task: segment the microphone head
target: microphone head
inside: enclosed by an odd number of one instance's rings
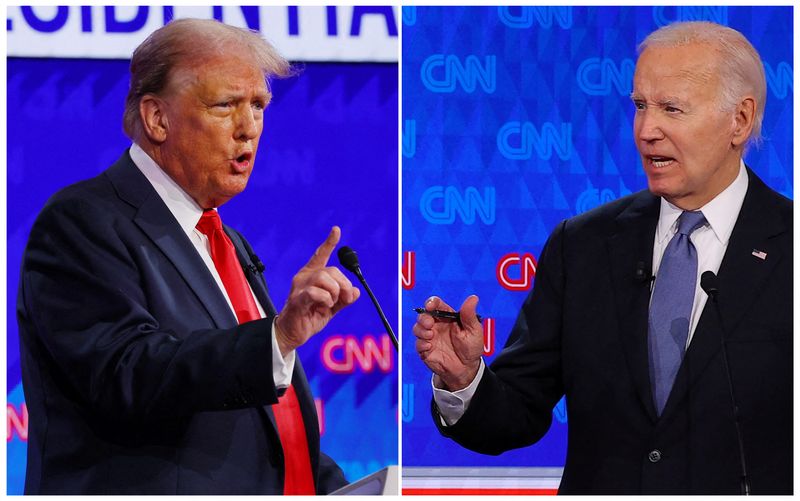
[[[338,250],[337,254],[340,264],[349,271],[353,273],[358,274],[359,266],[358,256],[354,250],[347,246],[343,246]]]
[[[700,283],[701,287],[709,296],[716,297],[719,291],[718,288],[718,278],[714,272],[710,271],[706,271],[701,274],[701,278]]]

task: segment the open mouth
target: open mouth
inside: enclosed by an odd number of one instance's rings
[[[232,160],[238,170],[245,169],[250,166],[250,163],[253,159],[253,152],[249,151],[246,151]]]
[[[663,156],[648,156],[648,159],[652,166],[656,168],[662,168],[666,167],[670,165],[674,162],[674,158]]]
[[[253,155],[253,152],[246,152],[241,154],[233,159],[232,163],[235,169],[240,172],[243,172],[250,167]]]

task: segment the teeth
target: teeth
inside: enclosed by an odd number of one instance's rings
[[[668,159],[661,157],[655,157],[651,158],[651,160],[652,164],[657,168],[662,168],[667,166],[671,164],[673,161],[672,159]]]

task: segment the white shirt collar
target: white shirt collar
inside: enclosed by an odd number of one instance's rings
[[[180,226],[187,235],[191,236],[203,212],[203,208],[198,205],[193,198],[188,195],[138,144],[134,143],[130,149],[130,158],[148,180],[175,218]]]
[[[717,238],[723,245],[727,244],[740,211],[749,183],[748,177],[744,162],[740,160],[740,170],[734,181],[718,195],[698,210],[702,211],[708,224]],[[677,219],[684,210],[669,203],[662,196],[661,200],[659,220],[656,232],[656,242],[662,243],[664,239],[674,236]]]

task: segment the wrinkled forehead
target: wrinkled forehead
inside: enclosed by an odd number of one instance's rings
[[[168,86],[173,91],[189,88],[211,88],[224,87],[233,89],[248,90],[270,95],[268,83],[264,70],[259,67],[252,58],[237,55],[233,56],[224,54],[204,59],[195,59],[183,61],[175,66],[171,72]]]

